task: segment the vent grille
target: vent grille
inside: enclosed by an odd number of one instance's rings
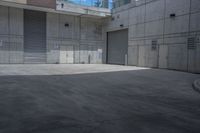
[[[157,50],[157,40],[152,40],[152,46],[151,47],[152,51]]]
[[[190,37],[192,38],[188,38],[188,49],[193,50],[197,49],[196,48],[195,37]]]

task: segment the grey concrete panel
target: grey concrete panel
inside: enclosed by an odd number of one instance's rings
[[[120,25],[123,25],[123,27],[127,27],[129,24],[129,16],[132,18],[129,14],[129,11],[127,10],[123,10],[125,11],[117,12],[117,13],[112,15],[113,20],[108,24],[108,28],[111,29],[117,29],[121,28]]]
[[[89,59],[90,64],[97,64],[99,61],[99,59],[101,55],[99,55],[99,51],[98,46],[90,46],[88,47],[89,49],[89,54],[88,52],[89,57],[90,61]]]
[[[87,23],[87,19],[85,18],[81,18],[81,21],[80,19],[81,23],[80,26],[81,24],[80,31],[81,29],[80,33],[81,39],[86,39],[87,37],[87,25],[88,27]]]
[[[103,34],[102,35],[102,30],[103,26],[102,26],[101,22],[99,22],[95,20],[93,20],[87,19],[86,24],[87,30],[85,31],[88,31],[84,33],[83,31],[82,34],[86,34],[87,41],[88,40],[102,40]]]
[[[170,17],[170,14],[175,13],[176,15],[177,16],[185,14],[188,14],[189,13],[190,5],[190,0],[166,0],[166,12],[165,17]]]
[[[148,52],[148,46],[139,46],[139,52],[138,56],[139,54],[138,59],[138,66],[140,66],[144,67],[148,65],[148,54],[149,50]]]
[[[74,17],[74,28],[73,26],[74,30],[73,35],[73,39],[80,39],[80,17]]]
[[[97,62],[95,63],[100,64],[104,63],[103,62],[103,51],[105,51],[103,48],[104,45],[100,46],[97,46]]]
[[[102,63],[102,47],[100,46],[93,46],[92,45],[88,46],[89,51],[88,49],[89,63],[92,64],[98,64]]]
[[[47,13],[47,37],[51,37],[54,38],[59,37],[59,14],[49,13]]]
[[[117,26],[120,26],[122,24],[125,26],[123,27],[128,26],[129,22],[128,20],[129,18],[129,11],[127,10],[125,10],[117,14],[117,18],[118,22],[117,21]]]
[[[166,68],[164,69],[168,68],[168,45],[160,45],[159,48],[159,68]]]
[[[59,48],[61,44],[61,41],[57,40],[47,40],[47,63],[51,63],[56,64],[54,63],[59,63],[59,56],[60,52],[59,54]]]
[[[10,37],[9,42],[9,46],[10,44],[9,49],[9,63],[14,64],[22,64],[24,61],[24,52],[23,41],[24,43],[23,39],[25,38],[21,37]]]
[[[187,38],[189,37],[185,36],[181,36],[181,33],[178,37],[174,36],[170,37],[164,36],[164,44],[170,45],[173,44],[186,44],[187,42]]]
[[[147,59],[147,66],[153,68],[157,68],[158,66],[158,56],[159,52],[158,54],[159,50],[159,46],[157,46],[156,50],[152,50],[152,46],[150,45],[149,45],[145,47],[148,47],[147,51],[148,49],[148,55],[146,61]]]
[[[173,18],[170,18],[166,19],[165,24],[165,34],[179,33],[184,32],[188,32],[189,28],[188,30],[189,25],[188,27],[189,23],[189,15],[186,15],[177,17]]]
[[[86,45],[80,45],[80,62],[81,64],[85,64],[89,63],[88,58],[89,60],[88,51],[88,46]]]
[[[174,45],[169,45],[169,50],[168,61],[168,65],[169,69],[181,70],[186,71],[187,71],[187,46],[186,44],[172,44]]]
[[[190,21],[190,31],[200,31],[200,12],[198,13],[191,14]]]
[[[73,38],[74,26],[75,26],[74,23],[74,17],[72,16],[64,15],[60,14],[59,19],[59,36],[62,38],[67,38],[71,39]]]
[[[145,43],[145,45],[152,45],[152,41],[156,41],[158,45],[162,45],[163,43],[163,37],[157,36],[153,36],[155,37],[151,37],[147,38],[147,36],[144,41]]]
[[[9,42],[9,38],[5,36],[6,37],[1,36],[0,39],[0,64],[8,64],[9,62],[9,47],[10,43]]]
[[[154,21],[146,23],[145,24],[145,36],[152,36],[159,35],[163,35],[163,27],[164,21],[162,20],[157,20],[159,21]]]
[[[80,54],[79,45],[74,45],[74,62],[75,64],[79,64],[80,62]]]
[[[149,21],[156,20],[164,18],[165,1],[163,0],[158,0],[154,2],[150,2],[149,4],[146,4],[146,10],[145,21]]]
[[[139,40],[129,40],[129,46],[134,45],[145,45],[145,40],[143,38]]]
[[[145,24],[137,24],[135,25],[131,25],[129,28],[129,39],[138,38],[139,37],[140,38],[145,36],[144,31],[145,33]]]
[[[138,64],[138,57],[139,55],[138,54],[139,50],[137,45],[129,45],[128,50],[128,65],[130,65],[137,66]]]
[[[200,1],[198,0],[191,0],[191,12],[199,12],[200,11],[200,7],[199,4],[200,6]]]
[[[131,8],[129,11],[129,25],[137,24],[140,23],[144,23],[145,19],[145,6],[138,6],[140,7]]]

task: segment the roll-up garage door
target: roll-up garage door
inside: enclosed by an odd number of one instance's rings
[[[107,63],[110,64],[117,64],[124,65],[126,63],[128,48],[128,29],[124,29],[126,30],[122,30],[110,32],[108,32],[107,40],[108,38],[107,45]]]
[[[24,63],[37,63],[35,64],[42,63],[46,63],[46,14],[47,13],[43,12],[28,10],[24,10]]]

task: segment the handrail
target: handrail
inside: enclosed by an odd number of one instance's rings
[[[104,8],[111,9],[116,8],[129,3],[132,1],[130,0],[58,0],[61,2],[66,3],[70,3],[80,5],[93,7]]]

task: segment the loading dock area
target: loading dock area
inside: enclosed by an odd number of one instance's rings
[[[200,76],[196,74],[166,70],[140,68],[140,67],[109,65],[67,64],[42,65],[38,64],[32,65],[24,64],[26,65],[0,65],[0,132],[5,133],[86,133],[131,133],[135,132],[140,133],[159,133],[164,131],[168,133],[199,133],[200,129],[199,125],[200,121],[199,106],[200,97],[199,93],[193,90],[192,86],[192,82]]]

